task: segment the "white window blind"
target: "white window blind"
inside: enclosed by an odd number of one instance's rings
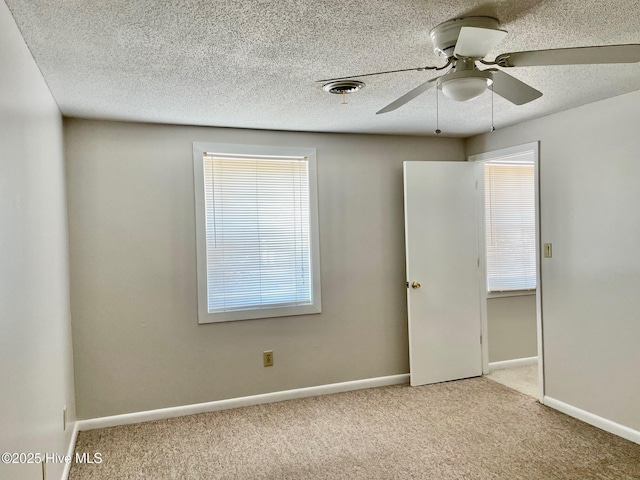
[[[487,288],[489,292],[536,289],[536,250],[535,227],[535,188],[533,160],[529,161],[515,156],[511,161],[487,162],[484,167],[485,187],[485,215],[487,282]]]
[[[206,153],[203,158],[206,229],[207,300],[209,313],[262,309],[313,304],[313,295],[310,235],[309,166],[306,157],[282,157],[218,154]]]

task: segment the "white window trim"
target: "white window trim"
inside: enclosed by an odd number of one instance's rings
[[[316,148],[212,143],[193,142],[194,185],[196,232],[197,279],[198,289],[198,318],[200,324],[311,314],[321,313],[321,283],[318,215],[316,153]],[[224,154],[267,156],[286,156],[307,157],[309,177],[309,207],[310,223],[309,227],[311,254],[311,271],[313,303],[308,305],[266,308],[218,313],[209,313],[207,303],[206,238],[206,226],[203,157],[208,152]]]

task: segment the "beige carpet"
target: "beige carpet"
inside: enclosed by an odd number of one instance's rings
[[[640,479],[640,445],[632,443],[542,406],[533,399],[482,377],[421,387],[393,386],[283,402],[79,433],[76,453],[101,453],[104,461],[98,465],[74,464],[70,474],[70,480],[175,479],[195,480],[218,479],[468,479],[543,480],[566,479]]]
[[[486,377],[515,390],[538,399],[538,364],[525,366],[513,368],[503,369],[493,371]]]

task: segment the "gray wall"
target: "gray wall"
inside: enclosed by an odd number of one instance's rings
[[[541,242],[553,242],[553,259],[543,259],[541,281],[546,395],[634,429],[640,430],[640,312],[640,217],[637,212],[640,201],[640,160],[640,91],[573,109],[467,140],[467,155],[540,140]]]
[[[54,452],[66,454],[73,428],[74,403],[69,304],[68,258],[62,131],[62,121],[59,111],[4,2],[0,2],[0,138],[0,308],[0,452]],[[41,465],[6,465],[0,462],[0,478],[16,480],[41,478]],[[49,464],[47,478],[60,478],[63,464]],[[63,431],[63,408],[67,404],[70,420],[66,432]]]
[[[537,356],[536,295],[496,297],[487,299],[488,339],[489,362],[496,362]]]
[[[78,412],[79,418],[89,418],[409,372],[404,258],[402,161],[407,160],[465,160],[463,140],[365,135],[314,134],[122,123],[70,119],[65,121],[71,262],[71,291]],[[317,147],[323,314],[198,325],[196,298],[196,270],[192,141]],[[262,350],[274,350],[275,367],[262,367]]]

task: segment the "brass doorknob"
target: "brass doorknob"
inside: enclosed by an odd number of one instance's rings
[[[413,283],[412,281],[411,287],[414,289],[419,289],[421,286],[422,285],[418,282],[414,281]]]

